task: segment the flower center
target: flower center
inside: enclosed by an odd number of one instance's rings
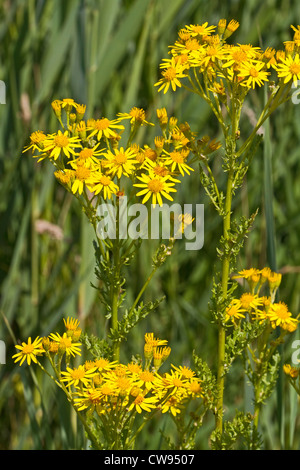
[[[64,348],[68,348],[71,347],[72,343],[70,339],[66,337],[60,339],[60,346]]]
[[[145,382],[149,382],[153,380],[154,379],[154,375],[150,372],[149,371],[145,371],[140,374],[140,379],[144,381]]]
[[[294,75],[296,75],[300,73],[300,64],[292,64],[290,67],[290,72]]]
[[[162,74],[167,81],[172,81],[176,76],[176,69],[172,67],[169,67],[169,68],[162,73]]]
[[[75,379],[82,379],[85,375],[85,370],[83,369],[74,369],[71,374],[72,378]]]
[[[186,47],[186,49],[191,50],[198,50],[199,48],[199,42],[195,39],[191,39],[187,41],[185,45]]]
[[[100,179],[100,183],[104,186],[109,186],[111,182],[111,179],[108,177],[104,175],[104,177],[103,175]]]
[[[237,51],[232,54],[232,58],[237,62],[241,62],[247,60],[247,54],[243,51],[239,50]]]
[[[158,193],[162,191],[163,187],[163,183],[159,180],[158,179],[154,179],[148,182],[148,187],[150,191],[154,193]]]
[[[101,118],[103,119],[98,119],[95,123],[95,128],[97,128],[99,130],[104,130],[108,128],[110,124],[110,121],[106,118]]]
[[[178,163],[182,163],[184,162],[184,158],[182,154],[183,153],[181,153],[177,151],[173,151],[175,152],[171,152],[170,156],[174,162]]]
[[[113,394],[113,390],[110,386],[106,385],[103,385],[101,388],[101,393],[104,395],[111,395]]]
[[[179,387],[183,386],[183,382],[179,379],[178,378],[174,378],[173,380],[173,384],[175,387]]]
[[[207,49],[206,54],[208,56],[216,56],[216,55],[218,51],[215,47],[211,46],[210,45]]]
[[[120,152],[116,155],[115,159],[116,163],[120,165],[124,164],[127,160],[127,157],[125,153],[121,152]]]
[[[249,72],[250,75],[254,78],[256,78],[259,74],[259,72],[253,67],[252,67]]]
[[[138,108],[134,107],[136,108],[131,109],[130,113],[129,113],[131,117],[137,119],[135,120],[143,121],[145,118],[145,111],[142,109]]]
[[[76,178],[82,181],[86,180],[90,175],[90,170],[84,167],[78,167],[76,170]]]
[[[144,397],[143,395],[139,395],[134,401],[135,404],[140,404],[144,401]]]
[[[276,309],[276,315],[279,317],[277,318],[286,319],[290,317],[290,312],[288,310],[287,306],[283,305],[280,305],[278,309]]]
[[[158,165],[153,169],[154,173],[158,176],[166,176],[168,174],[168,170],[164,167]]]
[[[101,358],[99,359],[95,362],[96,367],[100,369],[103,368],[107,367],[109,363],[109,361],[105,359]],[[105,178],[107,177],[102,177]]]
[[[93,149],[90,149],[86,148],[82,150],[79,155],[80,159],[86,160],[87,159],[93,156]]]
[[[69,144],[69,140],[67,136],[63,135],[56,135],[54,141],[56,146],[59,147],[65,147]]]
[[[23,354],[31,354],[34,350],[34,346],[31,344],[27,344],[29,345],[24,346],[23,350]]]
[[[243,294],[241,298],[242,305],[244,308],[248,308],[253,300],[254,300],[254,296],[253,298],[252,294]]]

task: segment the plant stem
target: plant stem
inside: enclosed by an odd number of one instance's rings
[[[225,328],[221,320],[218,329],[218,363],[217,384],[218,394],[216,416],[216,429],[222,433],[223,423],[222,425],[223,417],[224,382],[225,345],[226,337]],[[227,238],[230,229],[232,194],[233,171],[230,171],[228,176],[224,219],[223,224],[223,232],[224,238]],[[229,273],[230,267],[230,261],[229,257],[224,257],[222,268],[222,288],[223,298],[227,297]]]
[[[120,251],[119,242],[119,219],[120,215],[119,210],[119,199],[117,196],[116,203],[117,207],[116,214],[116,239],[114,240],[113,255],[113,259],[114,267],[113,265],[114,275],[113,277],[114,281],[111,287],[112,303],[112,318],[111,316],[112,324],[112,329],[117,331],[118,325],[118,313],[119,301],[120,287],[119,283],[120,277],[120,256],[119,249]],[[119,342],[114,342],[113,347],[113,360],[119,361],[120,355],[120,346]]]
[[[225,212],[223,218],[223,236],[225,240],[228,238],[230,232],[233,189],[234,177],[234,168],[236,144],[236,134],[238,130],[238,126],[240,115],[241,107],[234,99],[232,103],[231,128],[231,137],[225,134],[226,144],[226,149],[229,168],[228,173],[225,204]],[[223,410],[224,392],[225,370],[225,355],[226,333],[225,327],[221,318],[218,327],[218,351],[217,374],[217,387],[218,393],[216,415],[216,430],[222,434],[223,426]],[[228,283],[230,271],[230,255],[224,255],[222,266],[222,277],[221,282],[223,299],[227,299],[228,289]]]

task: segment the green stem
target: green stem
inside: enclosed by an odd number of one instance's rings
[[[145,282],[138,294],[134,302],[131,307],[130,311],[129,312],[129,317],[137,305],[141,297],[151,281],[158,268],[158,266],[155,266]]]
[[[216,429],[222,434],[223,422],[223,411],[224,389],[224,380],[225,370],[224,366],[225,362],[225,353],[226,331],[222,321],[220,321],[218,329],[218,359],[217,386],[218,394],[216,416]],[[223,224],[223,232],[224,238],[227,238],[230,229],[231,215],[232,191],[233,171],[230,171],[228,176],[225,209],[225,214]],[[230,269],[230,261],[229,257],[224,257],[222,268],[222,291],[224,299],[227,297],[229,273]]]
[[[231,120],[232,124],[231,131],[231,136],[226,139],[226,144],[228,154],[227,157],[229,161],[229,167],[226,192],[225,207],[225,214],[223,218],[223,236],[225,240],[228,238],[230,232],[233,189],[234,173],[235,147],[236,136],[240,116],[241,106],[233,99],[232,106],[232,111]],[[225,372],[225,355],[226,333],[225,327],[221,319],[218,326],[218,350],[217,373],[217,389],[218,391],[216,413],[216,430],[222,434],[223,428],[223,408],[224,394]],[[222,266],[222,277],[221,282],[223,299],[226,300],[228,293],[228,285],[230,270],[230,255],[224,255]]]
[[[116,238],[114,241],[113,251],[114,275],[114,281],[115,281],[111,287],[112,303],[112,329],[117,331],[118,325],[118,314],[119,300],[120,288],[118,280],[120,279],[120,263],[119,256],[120,258],[119,248],[120,250],[119,243],[119,199],[117,196],[116,203],[117,207],[116,216]],[[113,347],[113,360],[119,361],[120,355],[120,342],[114,342]]]

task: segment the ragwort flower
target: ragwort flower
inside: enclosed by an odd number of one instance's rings
[[[42,346],[42,338],[37,337],[32,343],[31,337],[29,337],[27,343],[23,342],[22,341],[22,345],[16,345],[15,347],[21,351],[11,357],[15,358],[15,362],[19,362],[20,360],[20,366],[22,365],[25,360],[26,360],[28,365],[30,365],[32,361],[36,363],[37,363],[36,355],[37,356],[42,354],[45,352]]]

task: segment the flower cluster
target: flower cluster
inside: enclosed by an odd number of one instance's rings
[[[80,105],[70,98],[52,102],[52,107],[62,129],[52,134],[47,134],[42,131],[34,131],[30,137],[30,143],[23,151],[32,150],[39,161],[46,159],[50,160],[56,169],[55,176],[60,183],[68,190],[84,201],[89,199],[95,207],[102,200],[112,199],[112,197],[124,195],[124,187],[128,187],[128,180],[132,183],[130,197],[134,188],[137,197],[142,197],[142,203],[146,203],[149,199],[154,204],[162,205],[164,198],[173,202],[172,193],[176,192],[176,186],[185,175],[190,175],[193,170],[188,164],[189,152],[189,138],[180,128],[176,119],[168,116],[165,108],[157,109],[156,113],[159,124],[159,133],[152,144],[141,146],[132,142],[140,126],[147,125],[155,125],[146,120],[145,111],[135,107],[128,113],[119,113],[115,119],[111,120],[105,117],[98,119],[84,119],[85,105]],[[126,143],[122,143],[122,135],[125,129],[124,120],[130,123],[129,137]]]
[[[285,42],[283,50],[276,50],[270,47],[264,49],[248,44],[230,44],[226,41],[239,26],[239,22],[232,20],[227,23],[226,19],[221,19],[217,26],[211,25],[206,22],[200,25],[187,25],[179,31],[177,39],[174,44],[170,46],[170,58],[163,60],[161,64],[161,77],[155,85],[158,86],[158,91],[166,92],[170,89],[175,90],[183,85],[185,79],[187,79],[195,92],[196,88],[203,96],[213,93],[225,102],[227,92],[231,98],[235,93],[243,97],[253,88],[260,87],[271,80],[272,71],[275,78],[284,84],[295,82],[300,78],[300,60],[299,56],[300,44],[300,27],[291,26],[294,31],[293,40]]]
[[[62,335],[58,333],[52,333],[47,337],[37,338],[32,342],[30,338],[21,345],[15,345],[19,352],[13,356],[16,362],[20,361],[20,366],[26,359],[29,366],[32,361],[42,366],[37,357],[44,355],[49,359],[56,375],[55,379],[65,391],[69,399],[78,411],[85,411],[90,415],[95,411],[98,416],[106,415],[117,412],[123,417],[132,411],[139,413],[159,410],[163,413],[169,412],[175,417],[193,399],[202,396],[201,384],[194,371],[186,366],[178,366],[171,365],[171,369],[163,374],[158,371],[170,354],[171,348],[166,345],[168,341],[155,338],[153,333],[145,333],[145,339],[144,354],[145,360],[144,364],[133,361],[127,364],[123,364],[103,357],[99,357],[92,360],[87,360],[82,364],[72,368],[69,361],[76,355],[81,355],[81,350],[79,321],[69,318],[64,321],[66,330]],[[65,370],[62,370],[62,360],[65,356]]]
[[[281,282],[282,274],[273,272],[270,268],[266,267],[262,269],[251,268],[242,270],[235,276],[232,277],[235,279],[245,279],[250,290],[242,294],[240,298],[236,298],[232,300],[230,305],[226,308],[226,321],[231,322],[236,324],[239,320],[244,319],[248,316],[253,321],[265,322],[270,325],[274,329],[278,327],[287,332],[294,332],[297,328],[299,322],[298,318],[294,318],[285,303],[281,301],[275,302],[276,293]],[[268,288],[267,292],[263,292],[264,287]]]

